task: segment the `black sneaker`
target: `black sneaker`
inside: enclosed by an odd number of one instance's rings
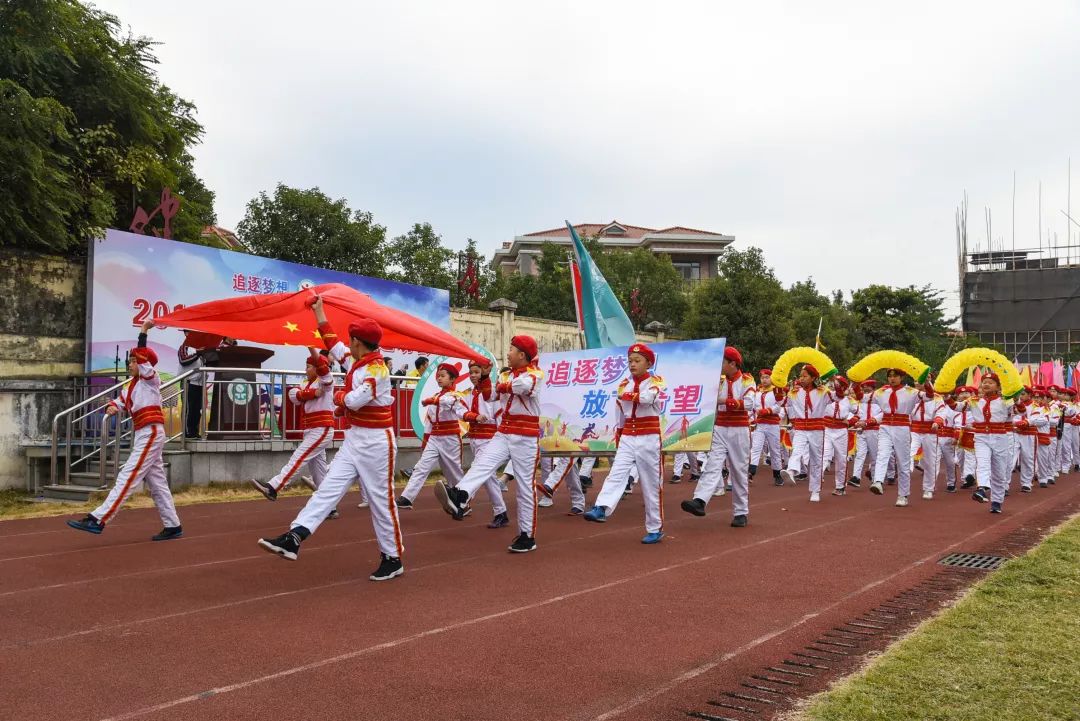
[[[784,480],[779,470],[773,470],[773,476],[774,486],[779,487],[784,485]]]
[[[549,488],[546,484],[540,483],[542,484],[533,484],[538,492],[549,499],[553,497],[553,489]]]
[[[251,479],[250,484],[270,501],[276,501],[277,491],[267,483],[263,481],[255,479]]]
[[[805,473],[800,473],[795,476],[795,480],[798,481],[806,481],[808,477],[809,476]]]
[[[406,478],[406,479],[411,478],[412,472],[413,474],[413,469],[403,469],[401,472],[402,476]]]
[[[508,526],[509,522],[508,514],[505,511],[494,516],[492,520],[487,527],[492,529],[496,529]]]
[[[1032,487],[1030,486],[1021,486],[1021,492],[1024,493],[1031,493],[1032,491]]]
[[[1001,503],[997,502],[991,502],[990,513],[1000,514],[1002,512],[1002,508]]]
[[[722,478],[726,480],[729,476],[729,472],[727,468],[723,468],[725,469],[722,469]]]
[[[267,551],[279,555],[288,560],[297,560],[297,558],[302,540],[301,536],[295,530],[291,530],[273,539],[260,538],[257,544]]]
[[[101,523],[93,516],[89,514],[82,519],[78,520],[70,520],[66,521],[67,526],[80,530],[99,535],[104,531],[105,526]]]
[[[983,488],[979,487],[972,495],[972,499],[980,503],[986,503],[988,499],[986,492]]]
[[[579,480],[583,489],[587,488],[591,488],[593,484],[591,477],[585,476],[579,476]]]
[[[340,518],[340,514],[337,508],[333,508],[329,513],[326,520],[336,520]]]
[[[526,553],[536,549],[536,543],[534,538],[524,533],[522,533],[517,536],[513,542],[508,548],[509,551],[515,553]]]
[[[706,505],[704,501],[696,498],[692,498],[684,501],[681,504],[681,508],[686,512],[699,517],[702,517],[706,515]]]
[[[695,474],[691,474],[690,479],[691,481],[696,482],[700,480],[701,475],[702,474],[699,473]]]
[[[890,486],[892,486],[896,484],[896,478],[887,478],[886,480],[886,484]]]
[[[962,489],[967,489],[975,486],[976,482],[976,478],[972,475],[966,475],[964,481],[961,486]]]
[[[413,503],[407,497],[401,496],[396,500],[396,504],[399,509],[413,509]]]
[[[744,514],[740,514],[734,516],[732,521],[730,525],[737,528],[746,527],[748,524],[747,516]]]
[[[678,474],[674,474],[670,479],[669,483],[673,484],[677,484],[682,482],[682,477]]]
[[[848,485],[858,488],[861,487],[861,482],[859,476],[852,476],[847,482]]]
[[[1040,488],[1047,488],[1048,486],[1048,482],[1040,482],[1039,485]]]
[[[1048,479],[1048,483],[1051,485],[1056,485],[1056,480],[1052,477]]]
[[[946,487],[946,492],[949,493],[954,493],[956,492],[956,488],[955,484],[948,484]]]
[[[748,478],[753,478],[755,475],[758,468],[756,464],[750,464],[748,471]]]
[[[169,540],[182,537],[183,535],[182,526],[178,526],[172,527],[165,527],[157,534],[151,537],[151,541],[160,541]]]
[[[464,517],[464,509],[459,506],[455,499],[457,495],[457,489],[453,489],[447,486],[444,481],[438,480],[434,487],[434,491],[436,498],[444,510],[455,520],[462,520]]]
[[[396,557],[392,557],[385,554],[381,554],[381,561],[379,566],[368,578],[373,581],[384,581],[392,579],[403,574],[404,569],[400,558]]]

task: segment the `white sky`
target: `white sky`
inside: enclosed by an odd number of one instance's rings
[[[161,41],[159,73],[165,83],[197,105],[207,136],[196,152],[197,170],[216,194],[220,225],[234,229],[248,200],[278,183],[319,188],[373,214],[392,236],[426,220],[456,249],[472,236],[487,255],[512,236],[571,222],[621,222],[654,227],[682,225],[735,234],[737,247],[760,246],[786,285],[811,275],[823,289],[851,289],[873,283],[936,285],[957,307],[954,211],[966,188],[971,202],[969,236],[985,243],[983,207],[993,209],[995,240],[1011,246],[1012,172],[1017,172],[1016,248],[1037,246],[1037,183],[1043,182],[1043,227],[1065,240],[1066,163],[1076,158],[1080,185],[1079,5],[1073,2],[749,3],[713,2],[362,2],[315,0],[300,3],[189,0],[180,5],[139,0],[99,0],[135,32]]]

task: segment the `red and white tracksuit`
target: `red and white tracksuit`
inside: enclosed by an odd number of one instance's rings
[[[1019,448],[1020,476],[1020,485],[1025,488],[1031,488],[1039,470],[1039,453],[1041,441],[1040,435],[1045,435],[1048,431],[1050,423],[1046,407],[1038,405],[1032,405],[1025,408],[1013,416],[1013,421],[1016,428],[1016,441]],[[1049,459],[1045,457],[1041,459],[1044,465]],[[1043,480],[1041,474],[1038,480]]]
[[[1013,429],[1012,420],[1015,407],[998,396],[991,398],[972,399],[968,401],[973,418],[974,446],[976,461],[976,474],[979,488],[990,489],[990,497],[992,502],[1002,503],[1011,477],[1011,434]]]
[[[940,463],[939,437],[938,430],[945,423],[939,412],[944,405],[939,397],[920,397],[911,413],[911,437],[909,473],[914,469],[914,459],[917,449],[921,448],[923,456],[921,463],[923,481],[922,486],[924,492],[933,492],[936,488],[936,484]]]
[[[166,439],[160,389],[160,377],[150,363],[139,363],[138,375],[133,377],[122,391],[119,399],[111,401],[107,404],[132,417],[134,431],[130,455],[118,474],[117,479],[105,500],[90,514],[103,525],[107,525],[118,511],[126,499],[145,482],[164,527],[170,528],[181,525],[177,514],[164,469],[162,452]]]
[[[404,549],[394,492],[394,469],[397,447],[392,425],[392,396],[389,370],[377,350],[353,361],[348,351],[327,324],[321,324],[319,330],[333,357],[344,366],[348,365],[344,391],[336,391],[334,400],[340,414],[344,415],[348,424],[343,444],[334,457],[323,481],[291,524],[292,529],[301,526],[314,533],[357,478],[368,500],[373,528],[381,553],[391,557],[400,557]]]
[[[756,393],[753,408],[754,427],[751,433],[750,465],[759,466],[764,451],[768,452],[771,468],[776,471],[783,469],[784,452],[780,439],[780,425],[782,409],[782,403],[770,386],[769,390],[761,389]]]
[[[485,377],[478,386],[472,387],[465,395],[465,402],[468,408],[464,418],[469,424],[468,435],[472,449],[474,459],[478,456],[482,448],[494,437],[498,429],[497,420],[502,411],[498,408],[498,399],[489,377]],[[494,471],[484,485],[492,505],[493,515],[497,516],[508,510],[499,485],[497,476]],[[486,419],[482,423],[479,418]]]
[[[823,418],[824,428],[824,445],[822,463],[823,475],[831,460],[835,464],[834,473],[834,487],[838,490],[845,489],[847,480],[848,446],[850,423],[856,409],[855,405],[847,397],[836,397],[834,392],[834,396],[827,405],[825,414]]]
[[[302,405],[303,413],[301,422],[303,433],[302,441],[276,476],[269,481],[269,485],[277,492],[291,485],[304,463],[308,464],[312,481],[317,488],[324,478],[329,466],[326,457],[326,449],[332,444],[335,430],[334,403],[334,379],[330,372],[314,381],[310,381],[302,388],[291,388],[288,393],[288,399],[295,405]],[[318,389],[322,395],[315,396]]]
[[[865,468],[869,468],[872,473],[876,463],[880,422],[882,415],[882,411],[874,401],[871,393],[867,394],[860,400],[856,400],[855,418],[858,423],[862,424],[862,429],[856,432],[856,452],[851,477],[862,479]]]
[[[1046,406],[1049,419],[1049,427],[1047,431],[1050,441],[1050,446],[1048,455],[1048,459],[1052,465],[1052,477],[1056,477],[1060,472],[1060,440],[1057,436],[1057,431],[1060,418],[1064,415],[1064,409],[1063,405],[1060,401],[1054,400]]]
[[[757,393],[753,378],[750,374],[737,373],[732,377],[721,376],[711,446],[700,478],[695,488],[694,498],[707,504],[723,483],[722,473],[726,465],[732,490],[732,515],[747,515],[749,511],[748,473],[750,461],[750,416],[757,404]]]
[[[442,389],[435,396],[422,400],[425,410],[425,425],[429,428],[424,438],[422,452],[401,495],[413,503],[436,465],[440,467],[448,485],[455,488],[464,475],[462,468],[463,449],[460,423],[469,409],[463,396],[452,390]]]
[[[974,434],[973,424],[975,419],[973,411],[974,407],[970,401],[957,403],[954,409],[953,424],[959,431],[957,447],[962,459],[958,460],[960,476],[965,480],[969,477],[977,478],[977,460],[975,455]]]
[[[801,464],[801,458],[806,457],[805,467],[810,494],[820,493],[823,474],[824,434],[824,418],[830,402],[834,400],[832,393],[826,387],[817,387],[807,390],[801,387],[797,387],[788,393],[784,406],[792,425],[792,451],[789,459],[788,470],[793,473],[797,472]]]
[[[1065,407],[1066,422],[1063,428],[1062,449],[1060,460],[1060,473],[1068,473],[1080,460],[1080,405],[1074,402],[1066,402]]]
[[[584,510],[585,496],[580,478],[583,474],[578,468],[577,459],[566,456],[561,456],[554,459],[552,470],[543,480],[543,484],[555,492],[565,483],[569,492],[571,507]]]
[[[535,484],[539,458],[539,442],[540,390],[543,371],[532,364],[500,375],[496,386],[497,402],[501,412],[498,432],[475,453],[473,463],[456,488],[467,493],[469,498],[494,475],[495,471],[509,460],[512,464],[516,491],[518,526],[521,533],[534,537],[537,523],[537,502]]]
[[[958,443],[960,435],[960,429],[956,423],[960,414],[954,401],[947,401],[938,410],[936,414],[942,421],[937,433],[940,463],[944,470],[945,479],[947,488],[954,488],[957,482],[957,462],[963,455],[958,453]]]
[[[910,493],[911,457],[911,438],[910,415],[923,395],[919,390],[906,386],[892,387],[888,385],[875,391],[872,396],[873,400],[882,411],[881,425],[878,434],[878,452],[874,475],[874,484],[884,484],[890,460],[895,460],[898,488],[898,497],[907,497]]]
[[[663,491],[660,418],[659,409],[665,385],[661,377],[646,372],[642,377],[629,376],[620,381],[616,391],[616,429],[617,448],[610,471],[595,501],[595,506],[603,507],[607,516],[613,514],[623,496],[629,477],[634,474],[642,490],[645,509],[645,528],[648,533],[661,532],[663,524],[662,495]]]

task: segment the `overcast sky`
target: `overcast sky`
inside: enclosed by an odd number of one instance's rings
[[[1012,175],[1017,174],[1016,248],[1037,246],[1037,183],[1043,181],[1043,226],[1065,242],[1066,164],[1071,155],[1080,187],[1080,4],[1065,1],[868,3],[574,2],[254,2],[189,0],[181,5],[137,0],[100,0],[134,32],[159,40],[160,78],[197,107],[207,135],[196,152],[197,170],[216,195],[219,224],[234,229],[248,200],[278,183],[319,188],[373,214],[392,236],[426,220],[456,249],[472,236],[486,254],[515,235],[574,222],[622,222],[653,227],[683,225],[736,235],[737,247],[759,246],[786,284],[812,276],[823,289],[852,289],[872,282],[934,284],[956,305],[955,209],[966,189],[970,199],[970,237],[985,243],[984,205],[993,211],[995,240],[1011,246]]]

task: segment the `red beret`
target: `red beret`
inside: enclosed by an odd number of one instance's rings
[[[860,384],[860,388],[874,390],[877,386],[877,382],[872,379],[868,380],[864,381]]]
[[[655,361],[655,354],[653,350],[646,345],[641,343],[635,343],[628,348],[628,355],[632,353],[636,353],[643,356],[649,363],[651,366]]]
[[[1047,391],[1059,392],[1063,392],[1064,389],[1060,386],[1054,384],[1046,387]]]
[[[1077,389],[1073,388],[1063,388],[1063,392],[1072,397],[1077,397]]]
[[[803,368],[811,377],[815,378],[820,377],[820,374],[816,368],[812,364],[806,363]]]
[[[148,347],[136,347],[131,350],[130,355],[139,364],[147,362],[154,366],[156,366],[158,362],[158,357],[155,351]]]
[[[517,335],[511,338],[510,344],[525,354],[528,360],[531,361],[538,355],[538,347],[534,338],[526,335]]]
[[[378,347],[382,337],[382,330],[379,324],[374,320],[364,318],[349,324],[348,332],[350,337],[357,339],[372,347]]]
[[[327,359],[323,356],[320,355],[315,357],[309,356],[306,361],[306,365],[313,366],[317,374],[321,376],[329,372],[330,368]]]
[[[954,393],[978,393],[977,389],[975,387],[964,385],[962,385],[957,387],[954,391]]]
[[[833,380],[836,387],[842,392],[846,390],[849,385],[849,382],[844,376],[836,375]]]
[[[724,359],[732,362],[741,369],[743,363],[743,359],[740,352],[735,348],[731,346],[726,346],[724,353]]]
[[[459,377],[459,369],[452,365],[448,363],[442,363],[437,366],[436,373],[440,371],[444,371],[448,373],[451,378],[455,380]]]
[[[475,366],[484,369],[489,369],[492,367],[492,363],[490,359],[485,358],[483,359],[473,359],[469,361],[469,366],[471,367]]]
[[[759,371],[759,375],[771,377],[772,373],[772,369],[771,369],[765,368],[767,369],[762,369]]]
[[[1000,378],[996,373],[992,372],[988,372],[982,375],[981,379],[990,379],[996,381],[1000,386]]]
[[[1022,389],[1023,391],[1031,395],[1042,394],[1046,389],[1039,387],[1034,387],[1029,385],[1025,385]]]

